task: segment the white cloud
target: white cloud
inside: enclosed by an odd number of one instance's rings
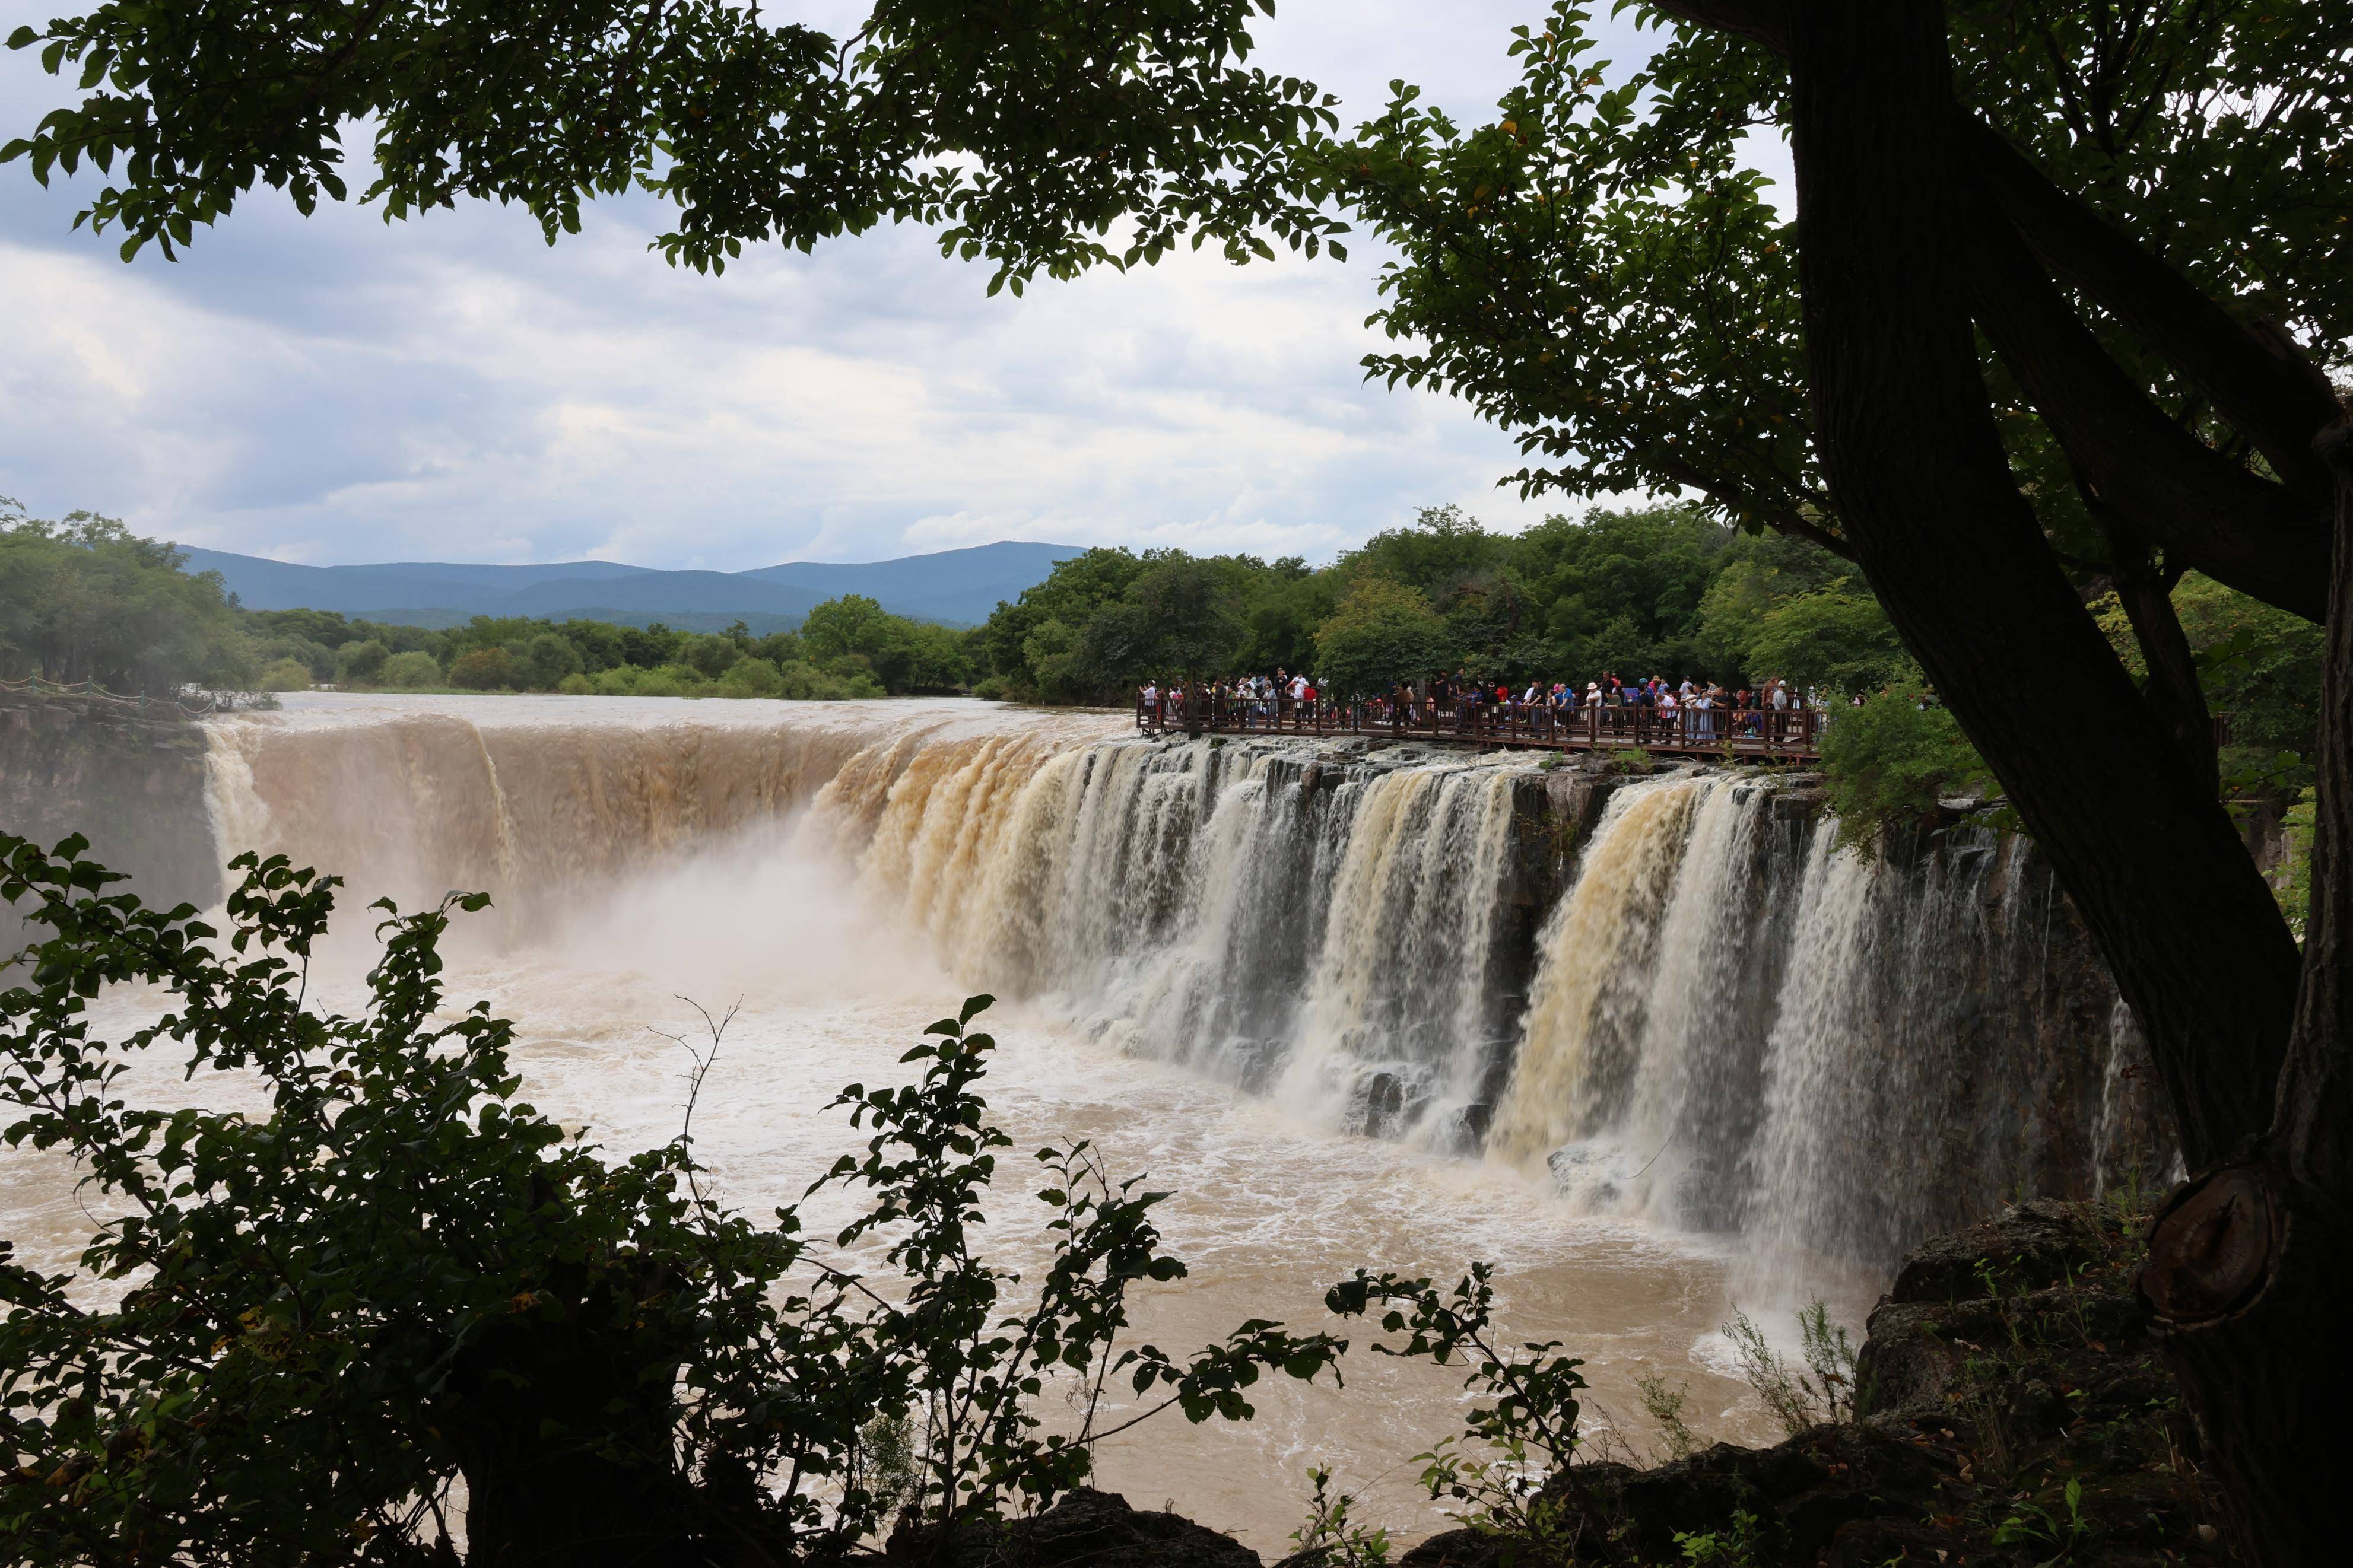
[[[387,228],[372,211],[329,207],[307,221],[265,197],[251,200],[174,267],[151,253],[126,268],[108,241],[68,231],[79,193],[32,188],[19,163],[0,171],[0,284],[13,323],[0,374],[0,489],[48,513],[87,504],[185,542],[307,561],[611,559],[735,569],[786,559],[865,559],[1008,537],[1326,556],[1423,505],[1457,500],[1499,524],[1525,524],[1546,510],[1490,487],[1520,461],[1509,441],[1453,401],[1362,384],[1374,268],[1367,246],[1347,266],[1285,260],[1242,268],[1191,254],[1152,269],[987,300],[981,269],[943,261],[921,231],[884,231],[818,251],[754,255],[717,280],[671,270],[643,248],[661,213],[641,198],[593,208],[584,234],[550,249],[515,212],[480,205]],[[1504,33],[1533,6],[1464,0],[1440,8],[1395,0],[1289,0],[1266,38],[1267,63],[1330,83],[1369,113],[1393,74],[1414,74],[1441,100],[1473,112],[1511,79]],[[58,92],[19,56],[0,68],[10,101],[39,105]]]

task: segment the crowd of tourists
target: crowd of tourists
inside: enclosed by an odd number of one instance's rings
[[[1778,678],[1728,689],[1720,683],[1654,676],[1628,679],[1608,672],[1580,687],[1572,681],[1488,681],[1459,670],[1410,682],[1398,682],[1356,705],[1358,724],[1405,726],[1509,724],[1549,714],[1556,724],[1583,721],[1586,710],[1608,710],[1612,728],[1622,727],[1630,716],[1640,726],[1672,729],[1703,741],[1763,733],[1769,715],[1800,712],[1823,706],[1820,693]],[[1138,701],[1148,722],[1178,722],[1181,715],[1215,715],[1219,721],[1279,725],[1337,708],[1311,676],[1281,669],[1215,682],[1145,682]]]

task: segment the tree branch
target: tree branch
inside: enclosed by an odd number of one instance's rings
[[[1789,47],[1789,10],[1786,0],[1651,0],[1656,9],[1696,25],[1743,37],[1786,56]]]
[[[1763,509],[1754,495],[1745,495],[1708,480],[1697,471],[1669,462],[1661,462],[1662,470],[1732,510],[1750,512],[1760,517],[1767,526],[1788,536],[1803,539],[1852,563],[1861,564],[1852,544],[1839,534],[1808,520],[1796,510],[1779,508]]]
[[[2115,226],[2081,198],[2059,186],[1996,129],[1957,106],[1964,153],[2009,220],[2053,271],[2091,296],[2204,395],[2220,416],[2249,437],[2284,483],[2321,508],[2329,504],[2330,477],[2311,446],[2319,433],[2340,416],[2336,396],[2324,377],[2285,332],[2273,326],[2245,327],[2196,285]],[[1750,39],[1787,56],[1791,16],[1786,0],[1651,0],[1659,10],[1696,25]]]
[[[2148,1037],[2191,1163],[2210,1160],[2264,1125],[2287,1031],[2298,954],[2283,919],[2219,802],[2199,789],[2058,564],[2039,520],[2019,491],[1992,416],[1967,304],[1969,242],[1948,193],[1968,177],[1940,8],[1933,0],[1811,0],[1792,13],[1792,146],[1799,201],[1799,275],[1817,449],[1843,526],[1894,626],[2002,784],[2090,928]],[[2053,745],[2043,713],[2054,690],[2102,719],[2098,746]]]
[[[2170,419],[2113,360],[1989,196],[1980,190],[1963,193],[1970,248],[1968,285],[1974,317],[2058,440],[2089,499],[2187,563],[2241,591],[2318,622],[2325,618],[2329,540],[2327,517],[2306,498],[2242,468]]]
[[[2207,399],[2220,416],[2245,434],[2287,486],[2322,506],[2330,493],[2328,471],[2313,452],[2313,439],[2340,414],[2327,383],[2284,332],[2244,328],[2197,286],[2115,227],[2086,204],[2053,183],[1999,132],[1966,114],[1965,153],[2000,209],[2053,272],[2084,290],[2168,363]]]
[[[2115,590],[2131,625],[2148,673],[2143,694],[2159,725],[2171,734],[2198,787],[2211,795],[2220,795],[2219,762],[2211,713],[2198,674],[2196,660],[2169,595],[2171,567],[2160,568],[2153,560],[2146,538],[2093,499],[2091,508],[2107,533],[2116,560]]]

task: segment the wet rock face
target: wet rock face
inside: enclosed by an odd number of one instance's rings
[[[1567,1515],[1565,1563],[1684,1562],[1703,1542],[1736,1555],[1698,1560],[1871,1568],[1885,1563],[2071,1564],[2223,1563],[2232,1561],[2213,1535],[2213,1503],[2197,1467],[2195,1436],[2177,1412],[2172,1381],[2156,1360],[2128,1279],[2138,1254],[2138,1221],[2101,1205],[2035,1202],[1915,1248],[1872,1318],[1856,1372],[1862,1419],[1812,1429],[1771,1449],[1722,1446],[1646,1471],[1613,1463],[1573,1466],[1546,1487]],[[1436,1536],[1406,1554],[1401,1568],[1502,1568],[1506,1541],[1469,1530]]]
[[[209,905],[222,894],[222,868],[214,863],[213,840],[205,804],[206,744],[202,731],[193,723],[144,721],[65,703],[0,701],[0,827],[49,847],[76,831],[91,842],[89,857],[132,877],[131,887],[151,904],[167,909],[183,901]],[[15,945],[16,917],[0,907],[0,926]]]

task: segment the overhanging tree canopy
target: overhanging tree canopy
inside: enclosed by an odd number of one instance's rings
[[[2211,1166],[2159,1227],[2150,1290],[2261,1560],[2325,1562],[2334,1544],[2316,1462],[2353,1384],[2327,1325],[2352,1283],[2353,1091],[2340,974],[2353,923],[2353,454],[2327,371],[2347,367],[2353,328],[2353,13],[2324,0],[1667,0],[1641,9],[1672,27],[1640,84],[1607,85],[1569,4],[1515,42],[1527,75],[1493,124],[1465,131],[1404,97],[1347,142],[1315,89],[1248,69],[1248,0],[1012,0],[989,7],[885,2],[849,41],[707,0],[639,5],[393,0],[231,7],[120,1],[14,40],[81,70],[86,98],[8,149],[40,174],[93,161],[113,179],[84,216],[140,242],[182,244],[256,182],[337,197],[338,136],[359,118],[376,127],[377,195],[392,216],[468,195],[522,202],[552,236],[576,225],[580,198],[642,183],[680,207],[665,254],[709,268],[766,239],[796,244],[911,217],[1006,281],[1154,259],[1186,238],[1247,258],[1280,242],[1314,251],[1342,230],[1319,200],[1338,193],[1400,246],[1387,318],[1419,341],[1375,368],[1460,391],[1529,440],[1528,484],[1688,489],[1734,519],[1816,538],[1852,555],[2057,868],[2147,1033],[2192,1161]],[[2302,959],[2216,798],[2210,728],[2168,591],[2189,567],[2331,627],[2312,917]],[[1798,177],[1796,225],[1767,207],[1736,154],[1756,123],[1787,129]],[[2083,606],[2089,577],[2114,583],[2141,642],[2148,681],[2136,684]]]
[[[362,0],[223,5],[118,1],[11,37],[55,72],[79,66],[85,100],[51,114],[0,156],[26,158],[37,178],[93,163],[109,181],[83,216],[98,228],[120,226],[125,259],[152,241],[170,252],[259,184],[284,190],[306,214],[321,197],[345,199],[343,136],[360,123],[373,132],[376,178],[363,190],[391,219],[471,196],[522,205],[550,238],[578,228],[581,201],[641,185],[677,207],[676,226],[657,242],[671,261],[715,271],[752,242],[797,247],[909,218],[940,226],[944,249],[997,264],[997,284],[1156,259],[1181,240],[1216,241],[1235,258],[1271,253],[1265,233],[1313,252],[1343,226],[1319,208],[1287,153],[1300,137],[1337,122],[1314,85],[1248,68],[1248,24],[1268,0],[1011,0],[980,8],[944,0],[886,0],[846,39],[721,0]]]

